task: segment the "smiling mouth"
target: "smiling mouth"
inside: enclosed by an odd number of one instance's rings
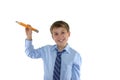
[[[62,42],[66,39],[62,39],[57,41]]]

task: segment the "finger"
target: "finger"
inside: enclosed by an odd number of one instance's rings
[[[28,28],[32,28],[30,24],[27,24]]]
[[[29,31],[29,28],[25,28],[26,31]]]
[[[27,26],[32,26],[29,24],[27,24]]]

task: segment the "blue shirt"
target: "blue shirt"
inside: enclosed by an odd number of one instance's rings
[[[35,49],[34,48],[33,44],[32,46],[32,41],[26,39],[25,42],[25,51],[28,56],[32,58],[41,58],[43,59],[44,67],[44,80],[53,80],[53,73],[55,61],[57,54],[57,46],[55,45],[48,45]],[[64,49],[65,51],[62,53],[61,58],[62,59],[61,64],[61,71],[60,80],[80,80],[80,72],[81,58],[80,54],[69,46],[68,44]]]

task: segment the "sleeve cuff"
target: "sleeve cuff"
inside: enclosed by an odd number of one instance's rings
[[[25,39],[25,46],[29,46],[32,45],[32,40]]]

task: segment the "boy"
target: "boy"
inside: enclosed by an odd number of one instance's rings
[[[25,41],[25,51],[28,56],[32,58],[41,58],[43,59],[44,67],[44,80],[80,80],[80,72],[81,58],[80,54],[69,46],[67,42],[70,35],[69,25],[64,21],[57,21],[55,22],[51,25],[50,30],[52,37],[56,44],[54,45],[48,45],[41,47],[37,49],[34,49],[34,46],[32,44],[32,30],[27,28],[26,29],[26,35],[27,37]]]

